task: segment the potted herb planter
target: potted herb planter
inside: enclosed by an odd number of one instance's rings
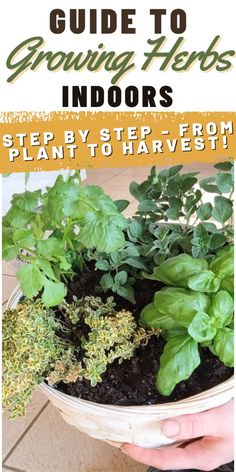
[[[37,388],[45,395],[58,410],[65,421],[80,431],[92,437],[109,443],[117,447],[124,443],[129,443],[144,447],[159,447],[174,443],[172,439],[165,437],[161,431],[162,420],[181,415],[201,412],[221,405],[231,400],[234,395],[234,377],[231,378],[213,388],[194,396],[175,402],[156,405],[134,406],[124,406],[104,405],[76,398],[65,394],[44,383]],[[8,308],[15,308],[22,295],[19,285],[13,292],[8,303]]]
[[[15,414],[22,413],[33,386],[40,384],[39,388],[59,410],[65,421],[91,436],[116,445],[127,442],[146,447],[159,447],[173,442],[161,434],[161,423],[163,419],[185,414],[198,412],[221,405],[233,397],[233,381],[232,377],[211,388],[206,384],[206,390],[179,400],[166,401],[176,385],[188,379],[200,363],[199,347],[208,349],[228,367],[232,367],[232,241],[232,201],[221,194],[232,191],[231,164],[221,162],[216,178],[200,182],[201,188],[218,193],[214,206],[203,201],[200,188],[192,189],[197,181],[194,173],[180,174],[181,165],[158,173],[153,169],[147,181],[140,185],[132,182],[130,191],[139,201],[138,213],[127,222],[120,213],[128,203],[124,201],[113,202],[97,187],[82,187],[75,182],[76,176],[70,177],[66,183],[60,178],[45,196],[38,191],[14,197],[13,206],[4,219],[5,241],[2,254],[8,259],[18,256],[26,262],[18,272],[21,287],[15,290],[9,300],[5,333],[5,349],[7,377],[5,391],[11,390],[11,395],[6,395],[6,405],[11,408],[18,394],[20,406],[16,405]],[[165,399],[164,403],[129,406],[90,401],[61,392],[61,380],[65,385],[84,379],[91,381],[92,388],[99,385],[108,366],[115,361],[123,366],[138,349],[149,349],[149,340],[153,335],[158,340],[161,333],[164,350],[158,367],[156,387]],[[11,346],[11,335],[17,343],[14,324],[18,319],[23,322],[19,335],[19,353],[23,361],[14,369],[10,349],[14,358],[15,346]],[[21,388],[15,383],[18,369],[24,368],[24,353],[30,361],[24,372],[24,382],[29,382],[27,368],[30,375],[30,388],[23,383]],[[136,309],[136,320],[132,312],[138,292],[142,303]],[[193,214],[201,221],[192,228],[189,223]],[[116,309],[108,298],[106,303],[104,293],[115,296]],[[169,219],[174,220],[185,219],[185,224],[167,223]],[[96,288],[103,297],[97,301],[94,297]],[[53,214],[53,202],[56,198],[60,203]],[[226,339],[226,349],[222,350],[221,341],[223,335]],[[39,215],[34,213],[40,198],[41,204]],[[221,227],[207,221],[211,216]],[[68,343],[69,336],[73,336],[73,349]],[[175,364],[181,368],[172,367],[176,355],[178,360]],[[73,282],[76,267],[78,280]],[[21,305],[22,293],[27,301]],[[34,348],[31,353],[28,338]],[[92,290],[90,280],[92,274],[93,279]],[[75,292],[70,290],[74,282]],[[149,284],[153,294],[148,293]],[[67,302],[62,302],[67,293]]]

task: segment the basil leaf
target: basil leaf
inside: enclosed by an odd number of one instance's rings
[[[177,256],[170,258],[165,261],[158,267],[154,268],[154,272],[152,275],[144,274],[145,278],[161,281],[169,285],[183,287],[188,288],[188,278],[193,275],[199,273],[208,267],[206,260],[202,259],[195,259],[190,256],[186,254],[181,254]]]
[[[234,262],[233,255],[229,254],[222,257],[215,257],[212,261],[210,267],[210,268],[216,275],[218,277],[222,279],[225,278],[233,277],[234,273]]]
[[[206,313],[202,312],[198,312],[193,319],[190,325],[189,324],[188,331],[189,335],[199,343],[211,340],[215,336],[216,332],[216,328],[212,325],[212,320],[210,316]]]
[[[215,276],[215,273],[209,270],[203,270],[202,272],[192,276],[188,279],[188,287],[193,290],[205,293],[216,292],[220,289],[221,280]]]
[[[170,395],[175,387],[180,381],[188,379],[192,373],[198,366],[200,363],[200,357],[197,342],[189,336],[184,335],[180,335],[169,340],[165,346],[164,351],[160,359],[160,367],[157,375],[156,384],[156,388],[161,394],[166,396]]]
[[[143,327],[144,326],[149,326],[149,327],[166,329],[168,330],[173,328],[176,324],[175,320],[170,316],[167,314],[160,313],[154,303],[151,303],[144,307],[144,308],[141,312],[140,317],[140,321]]]
[[[186,327],[188,327],[195,315],[199,311],[207,312],[210,306],[210,299],[207,295],[196,292],[189,290],[179,288],[167,287],[169,288],[164,288],[155,294],[154,301],[156,309],[157,316],[160,314],[167,316],[172,319],[175,323],[175,325]],[[167,329],[167,326],[162,325],[163,328]]]
[[[179,335],[187,335],[187,331],[185,328],[181,327],[172,327],[174,328],[163,330],[161,333],[162,336],[165,341],[168,341],[173,338]]]
[[[228,245],[223,248],[217,251],[216,255],[219,257],[230,256],[230,255],[233,256],[234,254],[234,246],[232,245]]]
[[[229,367],[233,367],[234,365],[234,334],[233,330],[227,327],[223,327],[225,328],[220,329],[217,333],[213,340],[212,344],[210,347],[211,351],[227,366]]]
[[[233,314],[233,310],[234,306],[233,299],[230,294],[226,291],[221,289],[218,293],[213,295],[212,298],[212,302],[210,311],[211,315],[215,317],[217,327],[221,328],[226,325],[229,324],[232,318]]]
[[[233,277],[231,277],[223,279],[221,283],[221,287],[222,289],[228,291],[232,296],[234,293],[234,281]]]

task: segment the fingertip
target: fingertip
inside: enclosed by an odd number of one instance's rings
[[[174,437],[178,435],[180,431],[180,427],[177,421],[173,420],[167,420],[166,422],[165,420],[162,426],[162,431],[165,436],[170,438]]]

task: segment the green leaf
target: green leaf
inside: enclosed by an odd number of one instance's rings
[[[207,341],[210,341],[214,337],[216,333],[216,329],[212,324],[212,320],[210,316],[206,313],[202,312],[198,312],[193,319],[191,323],[188,328],[188,332],[191,337],[196,341],[199,343]]]
[[[216,253],[218,257],[232,256],[233,259],[234,253],[234,246],[229,244],[228,243],[225,247],[217,251],[217,253]]]
[[[169,203],[170,207],[173,207],[179,210],[181,210],[183,205],[182,200],[179,198],[175,198],[171,197],[173,198],[169,198]],[[165,227],[165,230],[168,230],[169,229],[169,225],[168,227]],[[180,225],[174,225],[178,227]]]
[[[190,336],[180,335],[169,340],[165,346],[164,351],[160,359],[160,367],[157,375],[156,384],[156,388],[161,394],[166,396],[170,395],[173,390],[178,383],[183,380],[187,380],[200,363],[200,359],[197,342],[193,340]]]
[[[121,271],[119,272],[115,275],[115,276],[114,280],[117,285],[125,285],[127,281],[128,275],[126,271]]]
[[[161,335],[165,341],[169,341],[171,339],[177,337],[175,336],[183,335],[187,336],[188,332],[187,332],[186,328],[180,327],[176,327],[166,330],[162,330]]]
[[[217,331],[217,333],[213,340],[213,342],[210,348],[213,353],[214,354],[227,366],[232,368],[234,365],[234,331],[229,328],[225,327],[221,329]]]
[[[166,196],[169,197],[174,197],[179,195],[181,190],[177,182],[173,179],[172,179],[170,180],[169,180],[166,191],[162,193]]]
[[[17,256],[19,252],[19,248],[14,244],[9,242],[7,243],[3,243],[2,246],[2,256],[3,260],[7,261],[14,260]]]
[[[141,222],[136,220],[134,220],[129,224],[128,229],[128,234],[135,240],[139,239],[142,235],[143,231],[143,226]]]
[[[34,246],[35,246],[36,240],[34,234],[32,230],[28,230],[23,228],[16,230],[13,235],[13,240],[18,246],[25,247],[29,249]]]
[[[232,277],[227,278],[223,279],[221,283],[221,287],[222,289],[227,291],[231,294],[234,295],[234,278]]]
[[[139,258],[131,257],[126,259],[122,262],[125,264],[127,264],[132,267],[139,269],[145,269],[147,268],[145,264],[142,260],[141,258]]]
[[[233,211],[232,202],[228,199],[222,196],[216,196],[214,199],[214,203],[215,205],[212,212],[212,215],[214,219],[222,224],[226,222],[232,215]]]
[[[3,224],[11,227],[16,229],[18,228],[20,229],[25,228],[29,221],[32,220],[33,215],[15,206],[16,207],[11,207],[10,209],[4,217],[3,220]]]
[[[229,171],[232,170],[233,166],[233,163],[229,161],[224,161],[226,162],[220,162],[214,165],[214,169],[215,168],[219,170],[225,171]]]
[[[230,294],[226,291],[224,290],[220,290],[220,291],[212,296],[212,302],[210,312],[211,314],[215,319],[217,323],[217,327],[220,328],[229,324],[232,318],[233,314],[234,304],[233,299]]]
[[[193,187],[197,182],[197,178],[191,177],[187,178],[186,178],[182,181],[181,186],[183,192],[186,192],[192,189]]]
[[[99,251],[109,253],[114,252],[120,249],[124,246],[125,241],[124,234],[122,230],[126,228],[126,221],[121,214],[111,214],[111,216],[104,214],[93,212],[88,211],[84,217],[83,224],[81,227],[80,232],[78,236],[80,242],[87,248],[95,248]]]
[[[210,233],[214,233],[213,234],[218,232],[219,231],[215,224],[214,223],[204,222],[202,224],[206,231]]]
[[[194,238],[199,238],[203,241],[208,241],[209,236],[207,231],[205,227],[202,223],[200,223],[195,227],[194,232]]]
[[[222,234],[218,233],[215,233],[211,235],[209,242],[209,246],[211,250],[215,250],[224,245],[226,241],[226,237]]]
[[[131,244],[125,248],[124,253],[126,257],[139,257],[140,255],[140,249],[139,247],[134,245],[135,244]]]
[[[110,269],[110,265],[108,261],[104,259],[105,260],[100,260],[96,262],[95,267],[100,270],[104,271],[108,271]]]
[[[171,207],[173,208],[168,208],[165,213],[165,216],[169,219],[174,220],[178,220],[181,215],[180,211],[175,207]]]
[[[172,317],[167,314],[159,313],[158,309],[154,303],[152,303],[145,306],[140,315],[140,323],[142,326],[146,326],[155,328],[159,328],[169,330],[176,326],[176,322]]]
[[[114,201],[114,202],[119,212],[123,212],[129,205],[131,203],[127,200],[118,200]]]
[[[58,305],[62,302],[65,297],[67,293],[67,290],[65,286],[62,282],[55,282],[50,280],[45,277],[44,278],[44,288],[42,296],[42,302],[43,302],[45,306],[50,307]]]
[[[38,241],[37,243],[37,247],[38,253],[42,256],[46,258],[58,258],[59,255],[63,256],[65,252],[63,241],[54,237],[50,237],[47,239]]]
[[[117,294],[122,297],[134,304],[136,303],[135,300],[134,295],[134,291],[133,287],[129,285],[124,285],[126,286],[121,286],[117,288]]]
[[[144,274],[145,278],[154,280],[158,280],[167,284],[168,285],[184,287],[188,287],[188,278],[193,275],[201,272],[202,270],[207,269],[208,265],[204,259],[195,259],[190,256],[186,254],[181,254],[177,256],[170,258],[165,261],[158,267],[154,268],[154,272],[152,275]]]
[[[168,180],[168,179],[177,175],[183,167],[182,165],[175,165],[177,166],[172,166],[159,172],[158,177],[161,179]]]
[[[115,253],[111,253],[110,257],[111,259],[111,263],[112,261],[113,265],[117,266],[121,264],[123,256],[122,258],[122,252],[113,252]]]
[[[146,213],[156,211],[158,210],[158,208],[155,202],[151,200],[144,200],[139,204],[138,209],[141,213],[142,212]]]
[[[129,189],[132,196],[136,199],[141,202],[145,196],[144,194],[143,196],[143,192],[140,191],[139,186],[140,185],[135,182],[131,182],[130,185]]]
[[[209,270],[201,270],[203,271],[199,273],[189,277],[188,282],[188,287],[193,290],[199,292],[208,293],[212,292],[216,292],[220,289],[221,280],[215,276],[215,273]]]
[[[215,177],[207,177],[209,178],[202,179],[199,183],[201,188],[207,192],[212,193],[219,193],[218,186],[212,183],[215,183]]]
[[[2,258],[7,261],[15,259],[19,252],[19,249],[12,239],[13,233],[11,228],[6,228],[4,225],[2,228]]]
[[[200,205],[197,210],[197,215],[202,221],[207,220],[211,217],[212,213],[212,207],[211,203],[207,203]]]
[[[41,190],[37,190],[32,192],[28,191],[25,192],[20,194],[14,194],[11,202],[12,206],[17,206],[18,208],[27,212],[35,212],[35,211],[38,206],[40,202],[41,192]]]
[[[156,308],[156,317],[158,317],[159,313],[167,316],[173,319],[178,326],[188,327],[197,312],[201,311],[208,312],[210,305],[210,297],[204,294],[185,289],[170,287],[164,288],[159,291],[155,293],[154,300],[154,304]]]
[[[113,287],[114,283],[114,281],[111,275],[109,274],[104,274],[101,279],[100,282],[100,284],[102,288],[105,292]]]
[[[216,174],[216,183],[218,188],[221,193],[230,193],[233,188],[233,178],[232,174],[224,173],[220,173]]]
[[[66,272],[70,271],[72,266],[72,262],[68,262],[67,258],[63,256],[59,256],[59,264],[60,270]],[[68,253],[67,254],[68,256]]]
[[[46,276],[50,279],[54,280],[55,281],[57,280],[54,273],[53,269],[50,262],[47,260],[41,257],[38,257],[35,261],[34,263],[44,274]]]
[[[42,288],[44,282],[44,278],[38,267],[31,263],[24,265],[20,266],[20,267],[17,272],[17,277],[20,282],[20,286],[23,293],[27,298],[31,299],[37,295]]]
[[[234,260],[233,255],[229,254],[222,257],[214,257],[211,263],[210,268],[217,276],[218,277],[222,279],[225,278],[233,277],[234,273]]]
[[[207,248],[205,247],[196,246],[192,246],[192,253],[193,257],[197,259],[200,258],[204,257],[207,253]]]

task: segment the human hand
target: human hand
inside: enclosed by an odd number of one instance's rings
[[[177,441],[200,438],[185,446],[179,447],[166,447],[158,450],[142,448],[128,444],[124,444],[121,448],[121,450],[135,460],[162,470],[177,469],[199,469],[205,471],[209,471],[214,469],[233,460],[233,433],[233,399],[225,405],[196,414],[186,415],[167,420],[163,422],[162,429],[164,435]]]

